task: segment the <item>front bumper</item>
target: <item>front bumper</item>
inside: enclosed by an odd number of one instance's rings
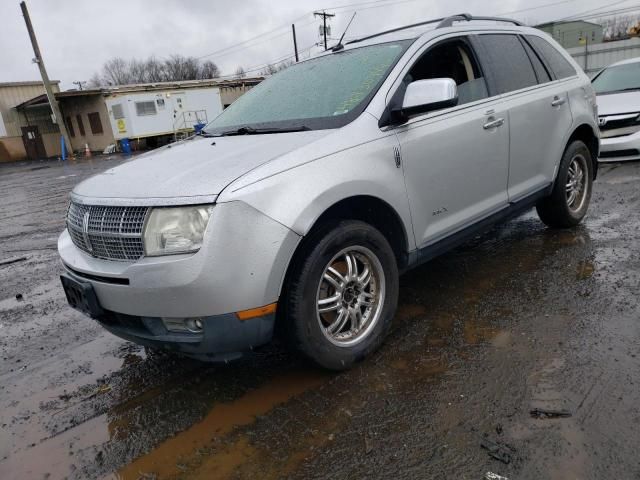
[[[108,313],[112,321],[100,319],[101,323],[114,334],[141,344],[153,346],[169,345],[187,353],[197,354],[238,351],[269,341],[273,330],[273,318],[268,316],[239,321],[234,313],[277,302],[288,263],[300,239],[294,232],[244,203],[237,201],[215,205],[202,248],[195,254],[142,258],[134,263],[96,259],[77,248],[66,230],[59,238],[58,249],[67,274],[78,280],[92,285],[101,307]],[[191,335],[178,338],[149,327],[162,317],[181,318],[200,317],[205,323],[204,333],[199,337]],[[120,319],[137,320],[127,323]],[[144,327],[131,329],[133,324]]]
[[[202,318],[203,326],[202,332],[196,333],[187,332],[183,333],[168,332],[160,318],[140,317],[117,314],[113,312],[106,312],[98,321],[106,330],[119,337],[149,347],[177,352],[200,360],[211,361],[222,361],[231,360],[238,357],[242,352],[269,342],[273,335],[275,319],[275,314],[253,318],[247,321],[241,321],[233,314],[219,315]]]
[[[635,160],[640,160],[640,131],[633,134],[624,136],[608,138],[601,138],[599,162],[605,162]]]

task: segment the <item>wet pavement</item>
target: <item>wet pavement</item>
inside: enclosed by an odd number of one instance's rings
[[[527,214],[401,277],[400,306],[389,338],[380,351],[350,371],[334,375],[314,368],[274,344],[231,364],[212,365],[152,352],[113,337],[92,321],[66,306],[58,275],[61,271],[55,248],[58,235],[63,228],[68,192],[75,183],[124,160],[97,159],[75,163],[33,163],[0,168],[0,478],[143,479],[166,478],[418,479],[429,478],[481,479],[488,470],[513,479],[565,479],[640,478],[640,300],[640,163],[602,165],[587,220],[577,230],[547,230],[533,213]],[[569,412],[570,416],[532,415],[533,410]]]

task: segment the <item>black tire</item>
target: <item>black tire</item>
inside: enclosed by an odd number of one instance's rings
[[[372,226],[360,221],[345,220],[328,223],[312,232],[305,240],[294,260],[288,276],[281,304],[284,308],[279,321],[283,321],[280,330],[289,345],[320,366],[332,370],[346,370],[377,349],[381,344],[389,329],[397,307],[398,295],[398,269],[395,255],[386,238]],[[321,315],[317,311],[317,303],[321,281],[328,265],[335,260],[337,255],[351,247],[360,248],[377,258],[377,268],[383,272],[384,295],[380,295],[376,303],[379,314],[368,317],[378,319],[370,322],[370,328],[363,328],[363,336],[356,344],[347,346],[334,344],[328,337],[321,325]]]
[[[563,155],[551,195],[539,201],[536,207],[539,218],[548,226],[554,228],[566,228],[573,227],[579,224],[586,214],[591,199],[593,180],[593,161],[590,150],[582,141],[576,140],[567,147]],[[570,205],[567,190],[567,186],[570,176],[569,170],[574,161],[583,166],[584,186],[584,192],[580,198],[579,204]]]

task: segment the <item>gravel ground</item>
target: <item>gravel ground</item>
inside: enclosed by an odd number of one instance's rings
[[[227,365],[213,365],[151,352],[114,337],[66,305],[58,277],[61,270],[56,251],[57,236],[63,228],[68,191],[82,179],[127,160],[115,157],[73,163],[47,162],[0,166],[0,478],[145,478],[238,478],[347,479],[430,478],[481,479],[488,470],[513,479],[565,479],[640,478],[640,373],[640,163],[602,165],[587,220],[575,230],[547,230],[533,213],[526,214],[401,277],[400,307],[389,339],[380,351],[349,372],[331,374],[315,369],[274,344]],[[533,414],[534,409],[567,413],[561,417]]]

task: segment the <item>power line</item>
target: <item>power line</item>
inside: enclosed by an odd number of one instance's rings
[[[310,11],[296,18],[286,24],[256,35],[240,42],[212,52],[202,55],[196,58],[200,59],[212,56],[224,56],[249,47],[247,44],[253,43],[258,40],[265,40],[277,38],[289,34],[290,24],[294,23],[307,17],[314,12]],[[379,8],[395,4],[419,1],[422,0],[369,0],[369,1],[345,4],[335,7],[329,7],[324,10],[333,10],[362,5],[379,4],[372,7],[365,8],[359,10],[365,10],[371,8]],[[303,27],[316,22],[312,20],[301,25]],[[271,35],[277,32],[286,29],[286,32],[281,32],[276,35]],[[345,10],[339,13],[347,13]]]
[[[628,13],[636,11],[640,8],[640,3],[638,5],[627,7],[620,9],[598,12],[596,13],[583,15],[575,17],[569,20],[579,20],[586,19],[599,18],[616,15],[624,13]]]
[[[241,51],[254,46],[258,43],[263,41],[276,39],[290,34],[290,24],[277,27],[247,39],[240,42],[198,57],[200,59],[212,56],[222,57],[237,53]],[[370,0],[352,3],[348,3],[331,7],[327,7],[326,10],[339,11],[339,13],[349,13],[353,11],[360,11],[388,7],[388,6],[414,2],[419,0]],[[499,13],[495,15],[512,15],[525,12],[537,10],[568,3],[572,3],[578,0],[560,0],[541,5],[510,11]],[[309,12],[294,19],[293,22],[306,18],[313,12]],[[303,27],[316,22],[312,20],[298,26]],[[613,5],[623,3],[630,0],[617,1]],[[270,62],[262,65],[263,68],[274,62]],[[597,10],[607,7],[599,7]],[[577,15],[585,14],[581,12]],[[587,11],[590,12],[594,9]]]
[[[598,10],[600,10],[624,3],[625,3],[631,0],[622,0],[607,5],[577,13],[560,19],[555,21],[562,21],[567,20],[574,19],[574,17],[577,17],[594,12]]]

